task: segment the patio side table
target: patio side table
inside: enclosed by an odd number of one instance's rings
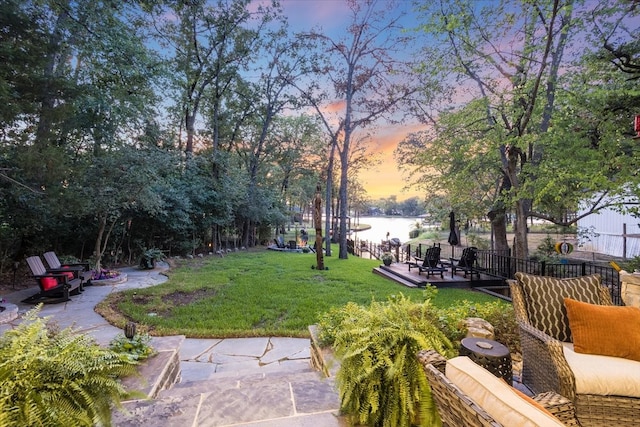
[[[483,367],[496,376],[504,379],[511,386],[513,378],[511,356],[508,348],[499,342],[481,338],[469,337],[462,340],[459,352],[459,356],[467,356],[476,363]]]

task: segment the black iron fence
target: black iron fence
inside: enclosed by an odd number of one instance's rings
[[[537,275],[564,278],[578,277],[597,273],[601,275],[603,285],[609,288],[614,304],[621,305],[621,286],[619,274],[615,269],[609,266],[586,262],[565,260],[555,263],[550,262],[516,258],[511,256],[510,251],[478,250],[478,256],[477,267],[479,272],[500,279],[512,279],[517,271]],[[402,263],[411,261],[414,257],[421,258],[427,248],[432,245],[422,243],[413,245],[408,244],[402,245],[393,245],[393,242],[383,242],[379,244],[366,241],[351,241],[348,248],[353,248],[351,253],[360,257],[367,257],[373,259],[380,259],[382,254],[386,252],[392,253],[397,261]],[[452,258],[459,259],[465,247],[442,245],[441,250],[441,258],[445,259]]]

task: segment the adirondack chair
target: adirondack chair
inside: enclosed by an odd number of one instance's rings
[[[28,265],[31,271],[32,275],[36,280],[40,289],[39,293],[27,299],[34,302],[46,297],[58,299],[54,302],[59,302],[68,301],[70,295],[80,293],[83,289],[83,282],[81,278],[74,278],[72,271],[50,270],[46,269],[39,256],[33,256],[26,259]]]
[[[84,285],[89,285],[91,277],[91,273],[89,263],[67,263],[62,265],[59,259],[54,251],[50,251],[43,254],[45,260],[49,267],[48,271],[54,271],[58,270],[63,271],[70,271],[74,273],[74,278],[78,278],[82,279]]]
[[[441,278],[443,278],[443,273],[447,270],[442,264],[440,257],[441,248],[438,246],[434,246],[427,249],[423,258],[414,257],[415,262],[408,263],[409,271],[413,268],[418,268],[418,274],[425,272],[427,273],[427,277],[430,277],[430,273],[440,273]]]
[[[468,272],[470,275],[473,281],[473,273],[477,274],[479,280],[480,273],[477,269],[477,251],[478,251],[476,247],[468,247],[463,250],[461,257],[458,259],[450,258],[451,268],[451,276],[452,278],[458,269],[464,272],[464,277],[466,278]]]
[[[277,248],[282,249],[288,248],[286,247],[288,246],[284,243],[284,239],[281,237],[277,237],[279,238],[273,239],[275,244]]]

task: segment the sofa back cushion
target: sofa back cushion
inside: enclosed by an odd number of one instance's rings
[[[446,370],[446,377],[464,393],[503,426],[534,427],[556,427],[565,426],[559,420],[546,411],[524,399],[509,385],[503,380],[497,377],[465,356],[460,356],[447,361]]]
[[[601,276],[597,274],[567,279],[561,279],[544,276],[539,276],[517,272],[515,278],[521,286],[524,294],[527,313],[530,323],[536,328],[554,338],[564,342],[572,342],[572,337],[564,301],[565,297],[579,301],[594,304],[600,304],[599,289],[601,285]]]

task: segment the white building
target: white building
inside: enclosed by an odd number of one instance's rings
[[[625,214],[624,215],[609,209],[603,209],[600,214],[592,214],[578,221],[579,239],[581,250],[605,254],[617,257],[632,258],[636,256],[640,256],[640,218]],[[578,215],[583,214],[579,211]]]

